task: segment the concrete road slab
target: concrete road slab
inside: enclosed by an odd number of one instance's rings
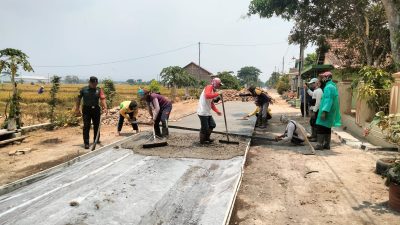
[[[153,156],[145,156],[134,154],[131,150],[109,148],[108,150],[73,165],[36,182],[4,195],[0,196],[0,224],[132,224],[222,224],[226,217],[240,178],[244,157],[240,156],[227,160],[209,160],[181,158],[177,159],[165,159]],[[251,134],[254,126],[254,120],[245,121],[237,120],[254,105],[250,103],[229,102],[226,106],[229,110],[227,114],[232,132]],[[197,115],[193,115],[175,124],[182,126],[199,124]],[[224,127],[222,117],[218,117],[217,122],[218,129],[222,131]],[[77,205],[71,206],[71,201]]]

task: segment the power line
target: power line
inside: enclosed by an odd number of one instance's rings
[[[54,67],[86,67],[103,65],[114,64],[123,62],[139,60],[141,59],[148,58],[161,55],[167,54],[179,51],[193,46],[197,45],[197,43],[193,44],[191,44],[186,46],[170,50],[157,53],[143,56],[139,57],[124,59],[114,61],[97,63],[89,64],[68,65],[45,65],[33,66],[36,67],[43,67],[49,68]]]
[[[218,46],[235,47],[252,47],[269,46],[276,45],[280,44],[287,43],[286,41],[284,42],[267,43],[263,43],[247,44],[232,44],[218,43],[214,43],[202,42],[201,44],[213,46]]]
[[[158,56],[175,52],[188,48],[201,44],[199,43],[194,43],[189,45],[170,50],[165,51],[152,54],[138,57],[124,59],[106,62],[95,63],[87,64],[65,65],[34,65],[34,67],[43,68],[62,68],[83,67],[87,67],[105,65],[113,64],[131,61],[134,61],[147,58]],[[233,47],[254,47],[269,46],[281,44],[282,44],[287,42],[266,43],[244,44],[235,44],[213,43],[205,43],[201,42],[202,45],[218,46]]]

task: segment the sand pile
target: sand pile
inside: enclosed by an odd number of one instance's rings
[[[150,156],[159,156],[163,158],[194,158],[216,160],[222,160],[244,155],[248,142],[246,139],[235,137],[230,137],[230,140],[235,141],[239,141],[240,145],[222,144],[217,141],[220,140],[226,140],[226,136],[223,135],[213,134],[211,138],[214,139],[214,144],[200,145],[198,134],[190,133],[186,134],[178,133],[171,133],[167,141],[169,146],[147,149],[143,149],[142,145],[147,142],[151,141],[151,133],[144,133],[122,144],[121,147],[127,149],[131,149],[138,154]]]

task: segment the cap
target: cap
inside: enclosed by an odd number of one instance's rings
[[[317,78],[313,78],[307,83],[310,84],[315,83],[319,80]]]
[[[223,86],[223,84],[220,79],[221,78],[213,78],[211,82],[211,83],[214,87],[219,88],[221,86]]]
[[[89,78],[89,82],[94,83],[98,83],[98,78],[94,76],[92,76]]]
[[[146,94],[145,93],[143,89],[139,89],[138,91],[138,95],[141,97],[142,97]]]

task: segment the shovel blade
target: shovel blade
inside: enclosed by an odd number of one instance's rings
[[[230,141],[224,140],[219,140],[220,143],[226,144],[230,144],[239,145],[239,142]]]
[[[166,142],[159,142],[157,143],[153,143],[143,144],[143,148],[150,148],[161,147],[166,146],[169,144]]]

